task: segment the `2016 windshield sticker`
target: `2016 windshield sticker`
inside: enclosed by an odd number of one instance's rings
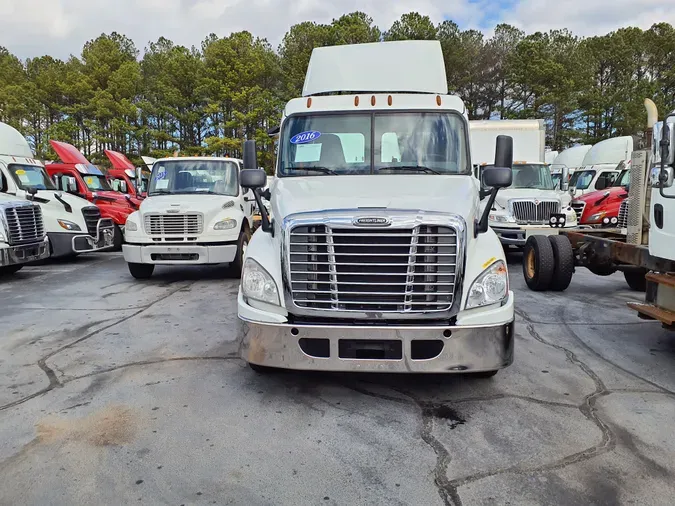
[[[155,180],[160,181],[158,180],[163,180],[165,179],[167,174],[165,169],[160,169],[157,173],[155,177]]]
[[[307,132],[302,132],[295,135],[290,139],[290,144],[303,144],[311,142],[317,139],[321,136],[321,133],[317,131],[305,131]]]

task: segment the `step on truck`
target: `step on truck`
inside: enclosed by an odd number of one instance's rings
[[[255,201],[252,192],[242,188],[239,179],[242,160],[233,158],[199,157],[175,157],[153,161],[147,196],[141,203],[140,209],[128,216],[125,227],[124,257],[133,278],[142,279],[151,277],[156,265],[193,265],[229,263],[232,276],[239,276],[242,267],[243,257],[250,239],[252,227],[252,215]],[[139,168],[137,178],[141,176]]]
[[[573,227],[577,225],[577,215],[570,206],[571,198],[567,191],[567,168],[563,169],[563,176],[558,187],[553,181],[549,167],[545,162],[545,124],[543,119],[533,120],[482,120],[470,121],[471,144],[472,160],[479,179],[481,171],[492,164],[491,158],[494,154],[496,139],[499,135],[507,135],[513,138],[514,146],[513,182],[511,186],[501,189],[490,209],[488,223],[497,235],[505,248],[522,248],[530,235],[548,233],[552,219],[558,227]],[[484,212],[487,205],[490,189],[483,185],[481,208]]]
[[[645,137],[649,142],[647,148],[633,151],[631,156],[629,196],[622,202],[618,229],[580,229],[559,231],[559,235],[530,237],[524,250],[523,272],[528,288],[538,291],[552,290],[562,291],[568,288],[576,267],[585,267],[595,274],[605,276],[621,271],[631,289],[646,292],[644,303],[628,303],[642,318],[660,321],[666,329],[675,330],[675,187],[674,183],[675,165],[675,112],[671,113],[661,122],[656,122],[657,115],[656,106],[648,99],[644,101],[648,112],[648,126]]]
[[[113,248],[117,250],[121,249],[124,224],[128,215],[139,207],[129,196],[113,190],[110,186],[106,177],[100,169],[89,162],[87,158],[73,145],[61,141],[49,140],[50,144],[60,158],[60,162],[45,165],[48,174],[54,181],[58,189],[64,192],[86,200],[99,209],[101,217],[113,221]]]
[[[42,161],[36,159],[25,138],[15,128],[0,122],[0,191],[14,199],[29,201],[40,207],[43,223],[48,239],[48,253],[52,258],[72,256],[109,249],[113,246],[113,222],[108,219],[103,219],[99,209],[86,200],[64,192],[59,191],[46,172]]]
[[[474,373],[488,377],[512,363],[514,338],[514,295],[509,289],[506,259],[497,235],[487,226],[488,213],[480,213],[480,184],[472,171],[468,118],[462,99],[448,94],[443,54],[438,41],[406,41],[318,48],[313,49],[302,96],[287,103],[281,120],[275,178],[270,191],[273,221],[262,206],[260,189],[266,185],[265,171],[256,169],[255,141],[245,141],[242,186],[254,188],[262,223],[247,249],[238,298],[238,315],[242,323],[242,356],[256,372],[276,368],[350,371]],[[492,189],[489,197],[491,206],[500,188],[511,185],[512,138],[503,135],[497,140],[494,167],[484,169],[483,179]]]

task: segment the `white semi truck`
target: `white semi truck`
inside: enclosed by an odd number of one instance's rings
[[[233,275],[239,276],[252,228],[253,195],[240,187],[239,176],[242,160],[232,158],[199,157],[173,157],[153,161],[147,196],[141,204],[139,210],[128,216],[124,232],[126,242],[123,246],[124,257],[132,276],[138,279],[150,278],[156,265],[192,265],[229,263]]]
[[[551,230],[550,223],[553,218],[558,227],[573,227],[577,225],[577,215],[570,206],[571,199],[563,180],[559,186],[554,184],[549,166],[545,162],[545,120],[482,120],[470,121],[472,156],[473,163],[479,177],[483,168],[492,164],[490,153],[494,153],[495,142],[499,135],[507,135],[513,138],[514,148],[513,181],[512,185],[500,191],[490,210],[488,225],[496,232],[503,246],[523,247],[529,235],[547,233]],[[488,199],[483,198],[481,205],[484,210]],[[489,189],[482,194],[488,196]]]
[[[101,218],[100,210],[85,199],[58,190],[46,172],[42,161],[36,160],[25,138],[16,129],[4,123],[0,123],[0,192],[11,196],[14,201],[18,199],[33,202],[40,206],[44,228],[48,237],[48,252],[53,258],[71,256],[108,249],[113,246],[113,224],[111,220]]]
[[[49,258],[49,245],[45,230],[41,207],[27,200],[19,200],[15,197],[0,193],[0,277],[18,272],[28,262]]]
[[[577,145],[566,149],[559,153],[551,163],[550,166],[552,178],[556,186],[562,187],[563,168],[567,168],[567,175],[573,175],[575,171],[582,167],[585,156],[592,147],[592,145]]]
[[[578,197],[588,193],[606,189],[611,186],[622,170],[629,165],[634,146],[633,136],[621,136],[600,141],[588,150],[582,162],[582,166],[575,170],[570,180],[569,187],[570,194],[574,197]]]
[[[261,204],[262,224],[253,236],[246,254],[238,299],[238,314],[243,323],[242,356],[256,372],[277,368],[352,371],[473,373],[490,377],[513,361],[514,329],[514,295],[509,289],[506,259],[496,234],[488,227],[487,214],[480,211],[480,184],[472,171],[467,112],[461,98],[447,94],[447,83],[441,47],[437,41],[407,41],[314,48],[301,97],[287,103],[282,117],[275,178],[270,191],[273,222]],[[493,188],[488,199],[493,203],[499,188],[511,185],[512,139],[504,135],[497,140],[494,166],[483,171],[484,181]],[[256,168],[255,141],[245,141],[242,185],[253,188],[259,204],[266,181],[265,172]]]

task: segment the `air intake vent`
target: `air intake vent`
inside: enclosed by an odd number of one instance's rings
[[[24,205],[18,205],[14,207],[5,208],[5,215],[7,222],[9,234],[9,243],[13,245],[20,245],[33,243],[43,240],[45,233],[42,214],[41,210],[39,206],[28,203]]]

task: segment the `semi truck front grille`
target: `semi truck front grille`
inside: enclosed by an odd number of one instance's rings
[[[9,237],[9,243],[13,245],[27,244],[40,241],[44,238],[45,232],[42,214],[40,207],[33,204],[28,203],[25,205],[19,205],[12,207],[5,208],[5,215],[8,227]]]
[[[301,225],[290,230],[289,262],[292,297],[295,306],[320,310],[371,312],[414,312],[446,311],[451,309],[455,294],[458,252],[458,232],[452,227],[423,225],[408,229],[369,229],[337,228],[325,225]]]
[[[627,228],[628,224],[628,209],[629,199],[627,198],[621,203],[618,217],[618,221],[617,228]]]
[[[86,224],[88,234],[94,237],[98,236],[97,235],[97,229],[98,223],[101,217],[100,209],[94,206],[86,207],[82,209],[83,216]]]
[[[577,217],[577,220],[580,224],[582,216],[586,206],[586,203],[582,201],[573,201],[569,204],[575,212]]]
[[[518,223],[544,224],[548,223],[551,215],[560,213],[560,201],[519,200],[511,201],[512,211],[514,217]]]
[[[145,216],[145,231],[150,235],[162,235],[189,236],[200,235],[203,231],[203,215],[194,213],[196,214],[151,214]]]

